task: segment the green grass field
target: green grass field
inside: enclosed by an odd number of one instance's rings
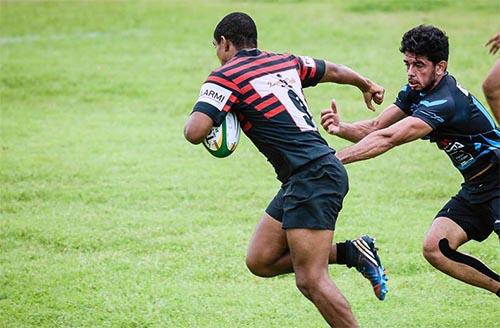
[[[0,327],[325,327],[324,321],[314,307],[296,290],[293,274],[267,280],[250,275],[243,260],[256,222],[279,187],[271,167],[245,137],[231,158],[214,159],[200,146],[188,145],[181,132],[206,75],[219,64],[211,44],[213,28],[223,15],[232,11],[246,11],[256,19],[261,49],[302,54],[346,64],[387,87],[385,105],[389,105],[407,78],[398,48],[402,33],[423,22],[445,28],[451,43],[450,72],[484,102],[480,84],[494,61],[483,45],[499,28],[499,1],[350,1],[187,1],[80,1],[41,2],[35,1],[0,1],[0,147]],[[331,265],[331,275],[350,302],[362,327],[500,327],[498,300],[493,294],[458,282],[433,269],[421,255],[421,243],[435,213],[458,189],[461,178],[444,154],[428,142],[420,141],[401,147],[376,159],[348,166],[351,188],[337,225],[336,240],[345,240],[368,232],[376,236],[390,279],[390,292],[384,303],[376,300],[367,281],[353,270]],[[362,104],[361,94],[349,86],[322,85],[305,92],[316,119],[334,96],[345,121],[374,116]],[[500,268],[498,239],[493,235],[483,243],[472,242],[463,249],[480,258],[498,272]],[[333,148],[342,148],[349,143],[333,137],[326,137]]]

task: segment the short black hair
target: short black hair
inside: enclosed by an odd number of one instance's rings
[[[435,64],[443,60],[448,62],[449,48],[448,38],[444,32],[438,28],[430,25],[420,25],[405,33],[401,41],[401,46],[399,50],[403,53],[407,52],[422,56],[426,56],[429,60]]]
[[[214,31],[214,39],[218,42],[220,42],[222,36],[231,41],[237,49],[248,48],[257,48],[257,30],[254,20],[248,15],[241,12],[234,12],[225,16],[217,25]]]

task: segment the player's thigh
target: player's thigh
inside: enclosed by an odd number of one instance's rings
[[[467,234],[461,226],[455,222],[450,218],[442,216],[439,216],[435,218],[426,235],[424,243],[424,249],[433,249],[438,247],[440,240],[447,239],[449,244],[452,249],[455,249],[469,240]]]
[[[499,197],[494,197],[486,202],[480,203],[471,203],[467,198],[457,195],[451,198],[438,213],[426,237],[426,245],[430,242],[438,242],[445,237],[448,240],[451,247],[455,249],[462,244],[472,239],[480,242],[486,239],[493,231],[494,213],[494,204]]]
[[[287,241],[285,230],[282,229],[282,223],[272,217],[265,212],[257,226],[249,246],[247,254],[247,261],[255,263],[273,263],[288,250]]]
[[[318,278],[327,272],[328,260],[333,239],[334,232],[330,230],[300,229],[286,229],[286,235],[288,244],[294,269],[296,275],[304,275],[310,278]]]

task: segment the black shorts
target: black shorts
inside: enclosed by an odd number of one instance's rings
[[[439,211],[436,217],[446,217],[452,220],[460,226],[466,233],[469,239],[473,239],[479,241],[485,240],[491,233],[494,227],[494,221],[500,219],[500,186],[498,165],[496,165],[473,181],[463,183],[461,189],[456,196],[452,197],[450,201]]]
[[[275,219],[282,222],[282,229],[298,228],[334,230],[337,217],[342,207],[343,200],[348,191],[348,179],[346,171],[340,161],[336,158],[334,154],[328,154],[307,164],[296,171],[290,177],[281,187],[277,194],[267,207],[266,213]]]

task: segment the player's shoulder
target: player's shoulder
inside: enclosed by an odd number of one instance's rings
[[[446,88],[442,88],[448,92],[449,92],[449,96],[453,98],[456,102],[460,102],[463,101],[468,102],[469,95],[470,96],[471,96],[470,92],[459,83],[452,75],[448,74],[445,78],[446,78]]]
[[[211,75],[219,76],[225,78],[230,79],[255,67],[259,67],[262,65],[266,65],[266,63],[273,62],[277,60],[288,60],[296,58],[290,54],[275,53],[256,49],[250,50],[241,50],[230,60],[228,62],[212,71]]]
[[[451,108],[455,106],[456,102],[459,101],[462,96],[467,93],[464,89],[460,87],[455,78],[448,73],[439,84],[437,89],[426,97],[424,97],[424,101],[427,101],[441,107],[447,108]]]
[[[445,84],[438,89],[426,95],[420,100],[419,104],[425,107],[432,107],[441,108],[445,109],[454,107],[455,101],[454,92],[448,87]]]
[[[274,61],[283,62],[288,62],[293,61],[298,62],[299,58],[299,56],[297,56],[291,53],[287,52],[282,53],[278,52],[261,52],[268,58],[266,59],[270,62],[276,62]]]
[[[205,80],[201,88],[200,96],[202,94],[220,99],[228,99],[231,94],[236,94],[236,95],[240,93],[240,88],[229,78],[223,74],[214,70],[209,75]]]
[[[396,98],[396,103],[400,103],[401,104],[406,103],[411,104],[409,103],[414,103],[418,98],[418,93],[411,89],[412,88],[408,85],[410,84],[404,84],[400,89]]]
[[[405,95],[409,94],[412,90],[410,86],[408,85],[410,84],[406,84],[404,85],[400,88],[399,93],[401,95]]]
[[[450,115],[454,115],[455,109],[455,102],[454,97],[452,97],[450,93],[442,92],[435,92],[430,94],[423,97],[419,102],[415,111],[427,115],[439,122],[444,122],[446,117],[449,117]]]
[[[227,68],[227,64],[219,67],[211,71],[207,77],[205,81],[205,85],[207,83],[214,83],[219,85],[230,89],[233,91],[238,91],[239,89],[235,82],[234,84],[233,78],[226,72],[228,72]]]

